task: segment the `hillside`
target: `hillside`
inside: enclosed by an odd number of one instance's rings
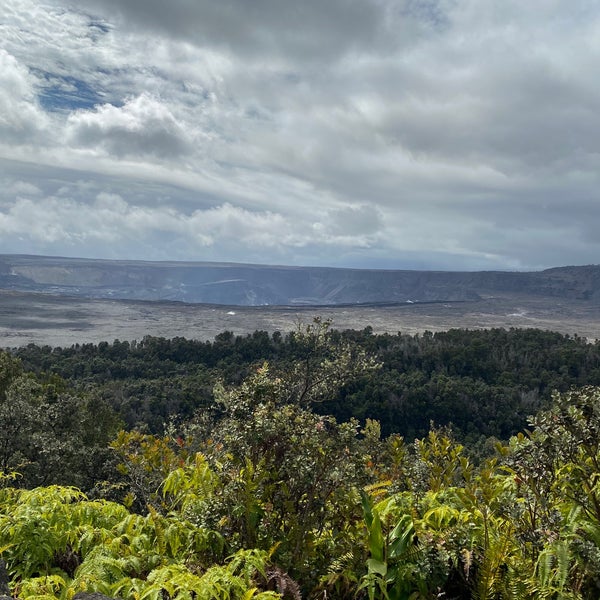
[[[472,301],[499,294],[520,294],[542,297],[589,301],[596,305],[600,300],[600,266],[562,267],[536,272],[459,272],[347,269],[250,265],[227,263],[118,261],[15,255],[0,255],[0,289],[24,292],[37,292],[78,297],[138,300],[161,300],[245,306],[288,306]]]

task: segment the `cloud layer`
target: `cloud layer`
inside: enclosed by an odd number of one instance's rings
[[[600,8],[589,2],[458,0],[342,0],[297,2],[229,0],[217,2],[84,0],[76,7],[58,0],[4,0],[0,31],[0,251],[126,258],[221,260],[393,268],[516,269],[599,262],[600,86],[595,76],[600,60]]]

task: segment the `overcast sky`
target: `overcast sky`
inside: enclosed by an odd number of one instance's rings
[[[592,0],[107,0],[0,0],[0,252],[131,259],[200,260],[380,268],[477,269],[535,269],[559,265],[600,263],[600,3]]]

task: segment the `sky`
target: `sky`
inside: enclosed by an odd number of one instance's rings
[[[0,252],[117,259],[209,261],[394,269],[479,270],[526,270],[600,262],[600,3],[589,0],[80,0],[0,0]]]

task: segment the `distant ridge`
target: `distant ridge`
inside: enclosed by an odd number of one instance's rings
[[[155,262],[18,255],[0,255],[0,289],[80,297],[137,300],[168,300],[181,302],[249,306],[332,306],[362,304],[476,301],[491,295],[516,294],[586,301],[593,304],[600,304],[600,265],[558,267],[534,272],[511,272],[497,271],[463,272],[355,269],[322,267],[304,267],[202,262]]]

